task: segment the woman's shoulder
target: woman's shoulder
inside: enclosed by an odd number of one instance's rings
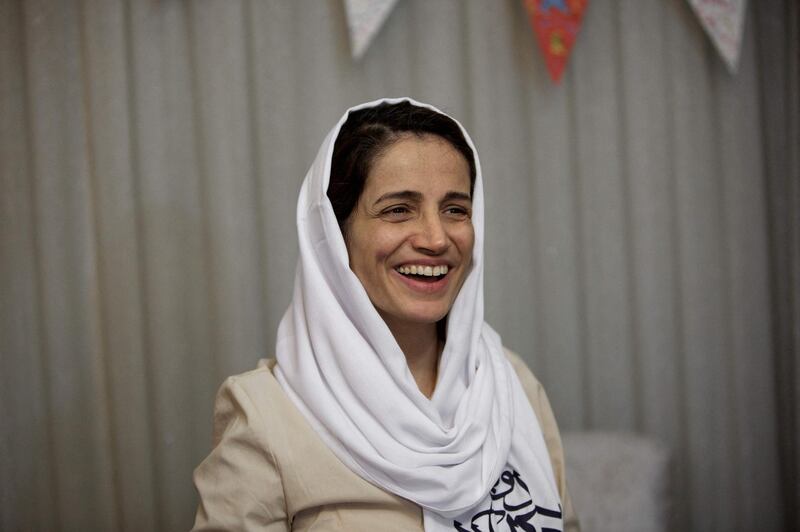
[[[239,399],[248,399],[257,405],[260,401],[272,398],[279,398],[283,396],[283,390],[273,374],[273,370],[276,363],[275,359],[261,359],[254,369],[227,377],[221,386],[217,394],[218,398],[228,393]]]
[[[244,372],[227,377],[222,386],[237,385],[247,387],[268,385],[266,386],[278,386],[277,381],[272,373],[277,361],[273,358],[266,358],[258,361],[255,368]]]
[[[526,363],[520,355],[508,348],[504,346],[505,355],[520,381],[530,401],[535,409],[534,400],[539,403],[539,395],[544,393],[542,385]]]
[[[277,421],[275,416],[284,417],[292,410],[285,393],[273,374],[275,359],[262,359],[254,369],[227,377],[220,387],[217,393],[214,407],[214,442],[218,441],[222,432],[233,420],[238,418],[244,420],[251,429],[259,432]]]
[[[504,351],[507,359],[508,359],[512,366],[518,374],[521,372],[530,373],[531,377],[535,378],[525,362],[519,354],[507,347],[503,346]]]
[[[504,347],[508,359],[516,374],[532,408],[539,422],[549,447],[551,443],[557,443],[560,449],[560,438],[553,411],[544,388],[525,362],[518,354]]]
[[[517,375],[539,422],[550,457],[553,470],[562,500],[564,506],[566,530],[580,530],[571,498],[566,487],[566,472],[563,449],[557,423],[552,408],[542,385],[521,357],[505,347],[506,356]]]

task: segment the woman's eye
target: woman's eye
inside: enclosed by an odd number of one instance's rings
[[[445,209],[445,213],[457,216],[469,216],[469,211],[467,208],[459,206],[450,206]]]
[[[383,214],[392,217],[399,217],[404,216],[410,213],[410,209],[406,206],[402,205],[393,206],[388,208],[383,211]]]

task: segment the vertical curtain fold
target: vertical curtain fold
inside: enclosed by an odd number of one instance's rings
[[[776,415],[779,423],[778,435],[781,483],[783,490],[782,503],[786,513],[785,530],[800,529],[800,491],[796,488],[800,482],[800,419],[800,358],[797,353],[800,346],[800,220],[797,215],[800,210],[800,124],[800,6],[795,2],[780,0],[767,3],[766,9],[757,11],[755,21],[761,39],[758,44],[759,78],[762,114],[761,121],[765,194],[769,240],[771,313],[772,317],[771,336],[775,374]]]

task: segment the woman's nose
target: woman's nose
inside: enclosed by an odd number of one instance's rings
[[[418,227],[412,243],[418,250],[432,254],[441,254],[449,247],[449,239],[442,221],[438,215],[430,215],[422,217],[419,221]]]

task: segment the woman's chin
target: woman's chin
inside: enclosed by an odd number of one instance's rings
[[[419,327],[423,328],[435,325],[447,316],[449,308],[415,308],[402,311],[387,312],[379,309],[379,313],[391,328],[394,324],[406,327]]]

